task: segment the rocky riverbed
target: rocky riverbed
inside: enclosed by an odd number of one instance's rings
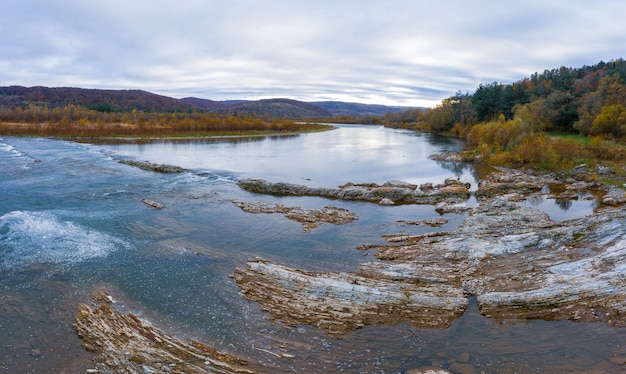
[[[441,217],[430,220],[399,220],[404,224],[437,227],[446,223],[445,214],[462,212],[467,215],[457,229],[410,235],[401,232],[384,235],[385,244],[364,243],[356,249],[372,253],[378,260],[364,263],[352,272],[326,272],[292,268],[257,258],[236,269],[232,275],[243,298],[259,304],[271,318],[293,326],[304,324],[314,326],[334,337],[340,337],[368,325],[389,325],[405,322],[419,328],[446,328],[467,310],[471,298],[476,300],[481,314],[493,319],[597,321],[620,327],[626,326],[626,210],[626,194],[622,188],[604,186],[579,169],[568,178],[507,169],[500,169],[481,180],[474,193],[477,206],[461,205],[470,197],[470,186],[452,179],[440,185],[417,186],[402,182],[389,182],[382,185],[349,183],[332,190],[252,179],[239,181],[240,188],[259,193],[301,196],[313,195],[333,199],[358,200],[387,205],[400,204],[432,204]],[[80,307],[75,326],[85,348],[94,353],[95,372],[189,372],[250,373],[253,365],[197,342],[186,342],[166,334],[134,315],[121,313],[105,294]],[[347,224],[358,217],[344,209],[328,206],[318,211],[267,203],[234,201],[236,206],[249,213],[278,213],[301,223],[305,232],[322,223]],[[519,203],[535,195],[548,199],[598,198],[599,205],[590,216],[555,223],[546,213]],[[439,367],[409,370],[415,373],[448,373]],[[460,373],[464,364],[472,373],[473,367],[464,358],[457,361]],[[623,365],[626,361],[619,355],[616,364]]]
[[[576,321],[601,321],[616,326],[626,326],[626,209],[619,205],[626,197],[623,189],[606,187],[595,182],[582,179],[562,180],[553,175],[537,175],[517,170],[502,169],[482,180],[475,194],[479,206],[464,209],[469,214],[458,229],[413,236],[400,233],[383,236],[389,245],[365,244],[358,249],[373,250],[380,261],[361,264],[359,269],[349,273],[327,273],[293,269],[259,259],[248,262],[247,267],[238,268],[233,276],[245,298],[258,303],[275,318],[289,324],[312,324],[337,337],[368,324],[390,324],[405,321],[419,327],[446,327],[467,308],[467,296],[475,296],[482,315],[499,319],[564,319]],[[309,189],[298,185],[280,184],[248,179],[239,185],[243,188],[273,194],[317,195],[336,198],[344,195],[372,201],[388,198],[396,202],[418,201],[415,194],[408,198],[406,190],[416,191],[400,183],[385,186],[349,184],[336,190]],[[574,199],[580,195],[566,191],[592,191],[608,206],[599,207],[592,216],[555,223],[546,213],[518,204],[532,194],[541,194],[547,198]],[[439,209],[456,204],[456,191],[448,200],[445,193],[433,193]],[[432,189],[440,192],[446,184]]]

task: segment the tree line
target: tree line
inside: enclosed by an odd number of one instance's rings
[[[260,132],[290,132],[316,129],[317,125],[307,124],[300,124],[290,120],[265,118],[257,118],[250,116],[221,115],[207,112],[196,111],[192,112],[148,112],[136,110],[126,111],[112,111],[107,108],[90,109],[86,107],[69,104],[62,107],[49,108],[31,103],[25,106],[11,107],[0,106],[0,135],[24,135],[80,137],[125,136],[197,136],[221,134]]]
[[[383,123],[393,126],[423,129],[436,132],[459,131],[459,127],[497,120],[502,116],[504,120],[511,120],[517,116],[522,117],[536,130],[572,133],[578,133],[582,135],[600,135],[617,138],[626,137],[626,64],[623,58],[608,62],[601,62],[595,65],[578,68],[563,67],[533,74],[519,81],[509,84],[495,82],[480,85],[472,94],[459,92],[443,101],[437,107],[421,110],[415,109],[396,114],[388,114],[383,117]]]
[[[451,134],[466,139],[476,152],[493,164],[510,165],[527,165],[552,169],[563,169],[579,163],[612,162],[618,171],[624,170],[620,166],[626,158],[626,148],[622,145],[626,139],[626,62],[622,59],[574,69],[564,67],[544,71],[510,84],[497,83],[481,84],[472,94],[458,92],[433,108],[408,110],[400,113],[386,115],[380,119],[385,126]]]

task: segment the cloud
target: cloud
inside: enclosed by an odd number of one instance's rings
[[[472,92],[481,83],[496,81],[508,82],[521,79],[537,71],[564,66],[577,67],[621,57],[626,38],[620,17],[626,10],[626,3],[608,0],[596,1],[591,5],[582,1],[531,1],[512,3],[484,0],[470,2],[442,0],[436,2],[359,0],[319,0],[315,2],[300,0],[209,0],[123,0],[56,0],[5,0],[0,18],[0,84],[67,86],[120,89],[125,88],[143,89],[175,97],[194,96],[213,99],[288,97],[305,101],[334,100],[405,105],[432,105],[460,90]]]

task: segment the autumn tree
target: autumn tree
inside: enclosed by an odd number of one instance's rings
[[[614,74],[605,76],[599,82],[597,91],[598,91],[602,99],[603,106],[605,105],[622,104],[626,104],[626,86],[624,86],[622,78],[619,74]]]
[[[593,135],[610,135],[617,138],[626,135],[626,107],[622,104],[614,104],[612,105],[603,106],[600,112],[593,122],[590,132]]]
[[[602,106],[602,99],[600,94],[597,90],[584,94],[580,100],[580,103],[577,110],[578,114],[578,120],[572,126],[581,134],[586,136],[590,134],[593,123],[600,111]]]
[[[442,103],[433,108],[427,112],[425,117],[431,131],[438,133],[444,132],[451,129],[455,123],[455,117],[454,100],[450,98],[442,100]]]

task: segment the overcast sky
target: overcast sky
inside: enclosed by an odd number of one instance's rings
[[[140,89],[177,98],[192,96],[216,100],[283,97],[306,101],[340,100],[354,102],[412,106],[431,106],[459,91],[472,93],[480,83],[517,81],[533,73],[562,66],[579,67],[626,56],[626,1],[622,0],[527,0],[521,1],[479,0],[172,0],[2,0],[0,7],[0,85],[100,88],[107,89]]]

